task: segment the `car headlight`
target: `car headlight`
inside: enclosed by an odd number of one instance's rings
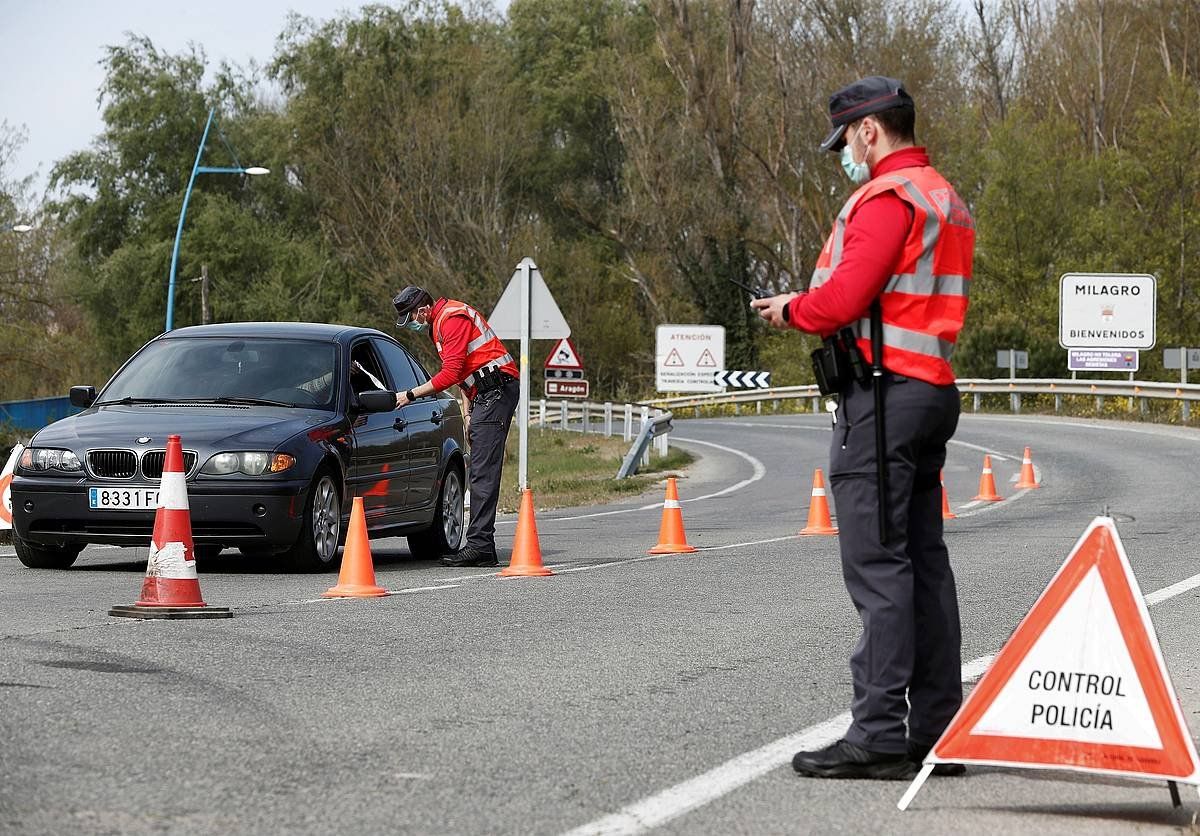
[[[79,458],[73,451],[65,449],[26,447],[22,453],[19,462],[19,466],[22,470],[37,472],[44,472],[53,470],[70,473],[82,471],[82,464]]]
[[[240,452],[224,452],[213,455],[203,467],[200,472],[207,475],[224,475],[236,473],[253,476],[280,473],[294,466],[295,460],[290,454],[253,451]]]

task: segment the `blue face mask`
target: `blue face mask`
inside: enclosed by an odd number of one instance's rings
[[[411,331],[422,332],[426,330],[428,326],[428,323],[419,322],[414,320],[405,323],[404,327]]]
[[[870,179],[870,169],[866,162],[855,162],[849,144],[843,147],[841,155],[841,162],[843,169],[850,180],[856,184],[862,184],[866,182]]]

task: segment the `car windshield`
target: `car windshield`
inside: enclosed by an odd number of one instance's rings
[[[335,346],[327,342],[279,339],[191,337],[162,339],[148,345],[127,364],[102,392],[99,402],[166,402],[193,401],[249,403],[268,402],[278,405],[331,409],[334,392]]]

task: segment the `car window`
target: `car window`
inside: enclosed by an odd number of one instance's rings
[[[269,400],[305,407],[332,408],[335,359],[335,347],[332,343],[288,339],[211,337],[157,339],[145,347],[118,373],[101,394],[100,400],[106,402],[133,399],[200,401],[227,398]]]
[[[356,394],[367,391],[388,389],[386,378],[376,354],[372,349],[370,342],[365,339],[352,346],[351,353],[350,380],[352,389]]]
[[[410,361],[408,353],[400,346],[389,341],[374,338],[372,341],[381,355],[391,375],[396,391],[404,391],[415,387],[420,383]]]

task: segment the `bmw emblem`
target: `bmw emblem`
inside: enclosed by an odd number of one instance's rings
[[[143,436],[136,439],[137,443],[142,444],[146,444],[152,441],[151,437]]]

